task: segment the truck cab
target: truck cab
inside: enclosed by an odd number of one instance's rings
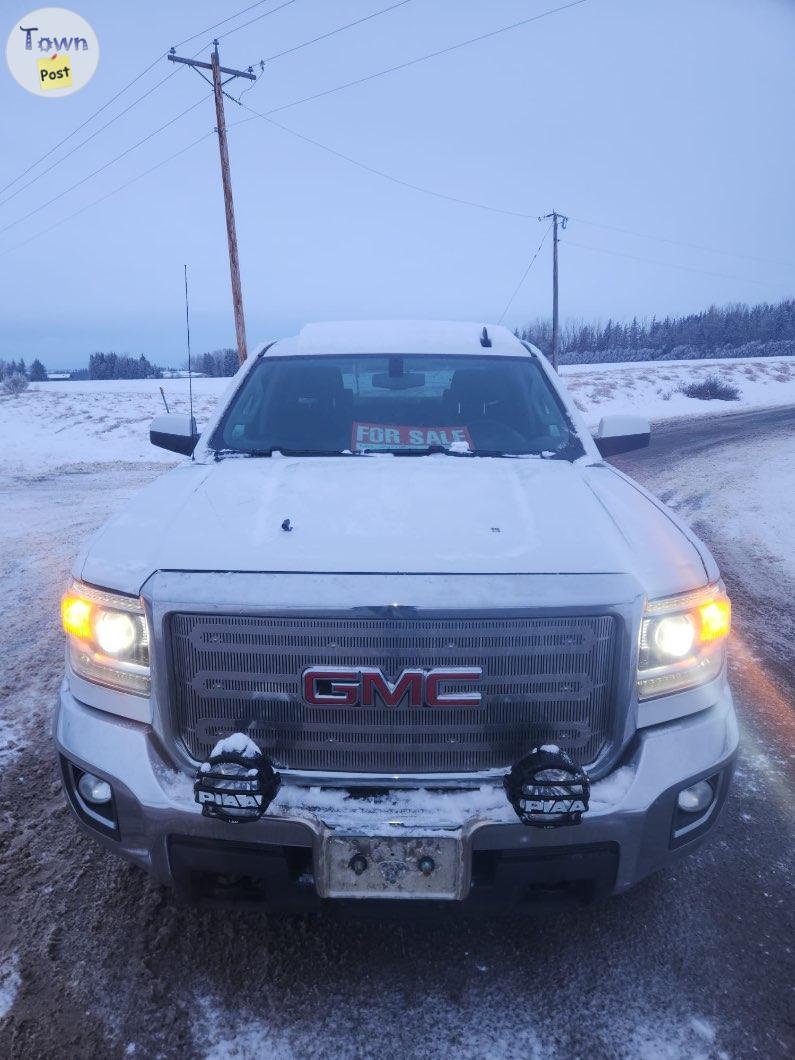
[[[731,608],[711,553],[673,513],[604,458],[649,443],[649,423],[636,415],[605,417],[594,437],[542,353],[498,325],[384,321],[308,325],[298,336],[261,345],[241,367],[211,421],[198,430],[192,416],[163,415],[152,422],[151,441],[184,457],[102,526],[77,559],[61,610],[67,638],[66,667],[54,728],[68,802],[82,828],[99,842],[195,899],[237,899],[270,908],[436,904],[463,911],[517,909],[619,893],[697,846],[713,829],[727,795],[739,736],[724,664]]]

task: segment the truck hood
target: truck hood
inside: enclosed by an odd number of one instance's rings
[[[672,594],[705,584],[707,572],[697,542],[665,508],[609,466],[527,458],[384,457],[230,458],[214,463],[180,465],[145,488],[100,529],[76,563],[75,574],[93,584],[135,594],[156,570],[264,572],[495,574],[557,574],[621,573],[634,575],[650,597]]]

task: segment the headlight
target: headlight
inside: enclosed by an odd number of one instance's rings
[[[147,697],[150,691],[149,642],[146,619],[139,599],[96,589],[76,582],[61,601],[62,625],[68,636],[71,667],[78,676],[101,685]]]
[[[704,590],[647,604],[645,615],[642,622],[638,668],[638,696],[643,700],[700,685],[715,678],[724,664],[726,642],[730,628],[731,604],[722,586],[713,586]]]

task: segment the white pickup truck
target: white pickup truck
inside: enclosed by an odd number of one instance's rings
[[[102,527],[77,559],[62,607],[68,659],[54,729],[68,802],[86,833],[194,899],[229,899],[287,909],[413,901],[463,910],[522,909],[620,892],[698,845],[714,826],[727,795],[738,745],[738,729],[724,663],[731,611],[715,562],[703,544],[666,507],[602,458],[649,442],[649,424],[636,416],[604,417],[594,438],[543,355],[502,327],[432,322],[366,322],[307,326],[297,336],[263,345],[244,364],[200,436],[191,416],[161,415],[151,425],[152,442],[188,457],[145,489]]]

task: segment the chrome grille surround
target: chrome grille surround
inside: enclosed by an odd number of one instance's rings
[[[284,769],[324,773],[417,774],[473,773],[507,768],[536,743],[558,743],[585,766],[601,756],[615,732],[614,668],[618,621],[614,615],[501,616],[492,610],[488,615],[414,617],[286,614],[245,616],[228,614],[172,613],[168,619],[171,662],[171,703],[173,730],[193,760],[205,759],[217,739],[239,729],[246,732]],[[481,666],[482,704],[469,707],[414,707],[306,705],[301,697],[301,673],[314,666],[379,667],[391,681],[405,668]],[[449,691],[471,690],[471,686],[448,684]]]

